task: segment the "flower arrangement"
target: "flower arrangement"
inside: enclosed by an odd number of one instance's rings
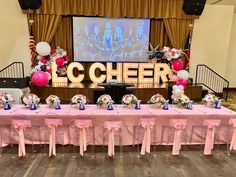
[[[56,107],[57,104],[60,104],[60,98],[58,96],[54,95],[50,95],[50,96],[46,98],[46,102],[49,106],[50,107]]]
[[[77,94],[73,96],[71,100],[71,103],[74,104],[80,104],[82,101],[85,105],[87,103],[87,99],[86,96],[85,96],[81,94]]]
[[[180,58],[182,51],[182,50],[177,49],[173,48],[165,47],[162,49],[164,57],[162,57],[168,61],[173,61],[179,58]]]
[[[23,98],[23,101],[26,106],[29,106],[33,103],[37,105],[38,105],[40,101],[40,97],[39,99],[38,96],[34,94],[29,94],[29,95]]]
[[[210,94],[206,94],[204,98],[202,100],[203,103],[210,107],[212,107],[219,101],[221,100],[216,96],[214,94],[208,93]]]
[[[162,95],[158,94],[156,94],[152,96],[148,102],[148,103],[152,104],[156,104],[163,105],[164,104],[166,100],[165,99]]]
[[[7,102],[11,103],[10,104],[14,102],[14,98],[9,94],[5,93],[0,93],[0,106],[2,106]]]
[[[148,59],[152,61],[153,61],[154,58],[155,60],[154,62],[162,63],[166,63],[170,64],[176,60],[180,58],[183,52],[182,50],[174,48],[167,47],[165,46],[161,49],[158,50],[159,46],[158,46],[154,49],[152,46],[151,44],[150,46],[152,50],[148,52],[149,56]]]
[[[131,105],[135,104],[139,101],[135,95],[131,94],[127,94],[123,96],[122,99],[122,104],[127,105]]]
[[[106,107],[109,102],[114,103],[114,102],[111,97],[111,96],[107,94],[104,94],[100,96],[97,101],[97,106],[102,107]]]
[[[189,97],[184,94],[181,94],[180,96],[174,99],[173,98],[173,103],[176,104],[181,107],[186,107],[188,104],[190,100]]]

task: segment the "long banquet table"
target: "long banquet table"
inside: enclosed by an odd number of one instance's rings
[[[156,122],[156,137],[155,144],[166,144],[167,136],[167,132],[163,131],[163,125],[168,125],[169,120],[173,118],[180,119],[187,119],[187,137],[186,144],[197,144],[202,142],[202,134],[200,130],[195,132],[192,136],[192,125],[202,125],[205,118],[206,119],[220,119],[222,125],[228,125],[229,120],[232,118],[236,118],[236,112],[230,110],[224,107],[220,109],[210,108],[203,105],[193,105],[193,110],[189,110],[170,105],[169,110],[165,110],[156,108],[151,105],[141,105],[141,109],[139,110],[127,108],[122,105],[114,105],[114,110],[111,111],[99,108],[95,105],[86,105],[86,109],[82,111],[76,107],[69,105],[61,105],[61,110],[57,110],[50,108],[46,105],[40,105],[40,109],[33,111],[23,105],[14,105],[11,110],[7,110],[0,109],[0,128],[3,139],[2,140],[3,145],[11,144],[11,120],[20,115],[24,115],[31,120],[33,127],[39,127],[44,126],[44,118],[61,118],[65,127],[64,132],[64,139],[57,138],[57,143],[70,144],[74,144],[72,136],[74,131],[71,127],[74,123],[74,119],[92,119],[95,129],[95,145],[101,145],[103,141],[103,129],[104,121],[109,120],[118,120],[122,121],[122,145],[131,145],[133,142],[133,126],[138,124],[140,118],[155,118]],[[43,143],[43,134],[39,129],[34,132],[33,139],[34,143]],[[222,129],[219,133],[221,140],[226,140],[226,129]],[[29,139],[26,143],[30,143]]]

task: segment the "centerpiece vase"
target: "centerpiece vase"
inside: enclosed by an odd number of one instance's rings
[[[30,110],[37,110],[37,106],[36,103],[32,102],[30,105]]]
[[[11,108],[11,103],[7,101],[4,103],[4,110],[10,110]]]

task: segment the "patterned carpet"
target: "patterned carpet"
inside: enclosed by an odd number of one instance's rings
[[[233,92],[229,92],[228,102],[227,100],[227,102],[223,102],[222,105],[234,111],[236,111],[236,91],[231,91]]]

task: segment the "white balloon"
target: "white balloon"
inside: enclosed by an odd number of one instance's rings
[[[189,74],[188,71],[184,70],[180,70],[177,74],[178,77],[183,79],[186,80],[189,78]]]
[[[37,60],[39,60],[43,57],[39,55],[35,58],[37,58]]]
[[[177,89],[178,87],[179,86],[175,85],[171,88],[173,88],[173,90]]]
[[[178,88],[183,91],[184,89],[185,88],[181,85],[179,85]]]
[[[50,54],[51,49],[50,45],[46,42],[39,42],[38,44],[37,42],[36,49],[37,53],[42,56],[46,56]]]
[[[183,92],[181,91],[183,90],[178,89],[174,90],[173,94],[178,95],[179,95]]]

